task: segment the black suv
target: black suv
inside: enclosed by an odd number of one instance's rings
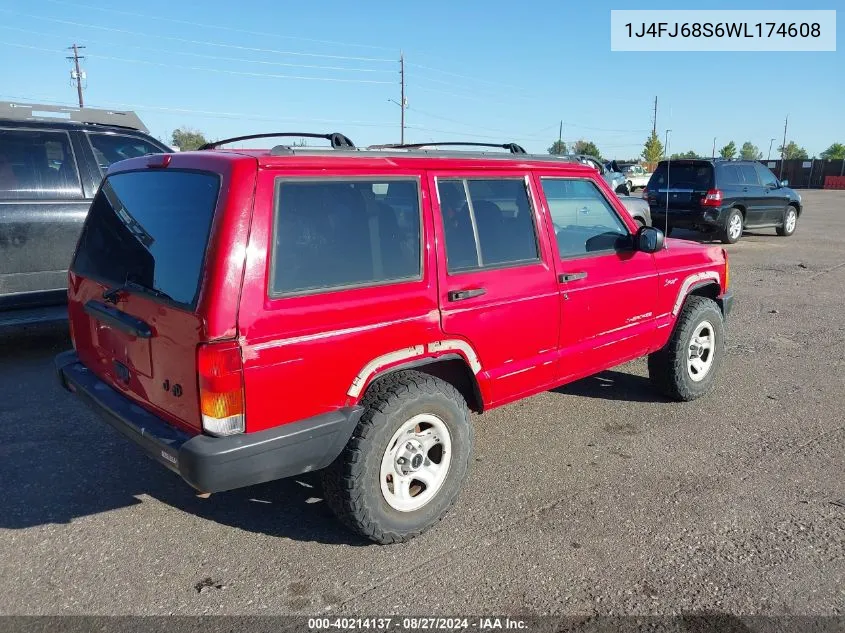
[[[775,228],[779,236],[790,236],[795,232],[802,209],[801,196],[787,186],[787,181],[779,181],[769,169],[757,161],[716,159],[681,159],[669,161],[660,161],[642,194],[650,206],[653,225],[659,227],[665,226],[668,206],[668,225],[670,232],[673,227],[687,228],[717,234],[724,243],[732,244],[739,240],[744,229]]]
[[[149,135],[146,128],[134,113],[88,108],[72,108],[33,104],[0,102],[0,328],[66,320],[67,269],[90,204],[104,173],[111,163],[128,158],[173,151]]]

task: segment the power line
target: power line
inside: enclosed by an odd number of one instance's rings
[[[138,59],[127,58],[97,54],[93,55],[89,54],[90,58],[102,59],[130,63],[136,63],[173,69],[188,70],[202,72],[212,72],[231,75],[254,77],[332,82],[376,84],[390,84],[393,82],[376,80],[321,77],[313,77],[294,75],[288,75],[229,70],[217,68],[198,67],[188,66]],[[0,45],[4,45],[45,52],[55,53],[55,50],[20,44],[0,41]]]
[[[87,40],[93,43],[97,43],[103,46],[115,46],[168,55],[182,55],[218,61],[227,61],[296,68],[371,73],[391,73],[395,71],[387,69],[377,69],[301,64],[262,60],[254,60],[243,58],[211,55],[186,51],[179,51],[153,48],[121,43],[107,42],[100,40]],[[59,38],[59,35],[0,25],[0,29],[12,30],[12,31],[42,36]]]
[[[395,63],[395,59],[349,56],[289,51],[235,45],[216,42],[194,40],[165,35],[127,30],[48,17],[22,13],[0,8],[0,12],[29,18],[80,27],[101,30],[146,38],[151,37],[184,43],[205,46],[211,46],[256,52],[270,53],[284,55],[338,59],[342,59],[358,61],[388,62]]]
[[[57,0],[46,0],[50,2],[56,4],[129,16],[162,21],[194,27],[209,28],[250,35],[270,37],[331,45],[362,48],[381,50],[394,50],[384,46],[350,43],[286,35],[277,33],[256,31],[225,26],[200,23],[192,21],[152,15],[148,15],[114,9]]]
[[[458,78],[475,81],[476,82],[488,84],[500,88],[509,88],[517,90],[521,90],[522,88],[515,86],[506,84],[496,81],[483,80],[473,76],[465,75],[421,65],[422,64],[408,63],[409,66]]]

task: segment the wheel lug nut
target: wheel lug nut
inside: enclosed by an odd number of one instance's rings
[[[412,451],[414,450],[414,447],[412,443],[410,442],[409,441],[406,445],[407,450]]]
[[[404,465],[405,464],[407,460],[403,457],[399,457],[397,460],[397,461],[400,465]]]

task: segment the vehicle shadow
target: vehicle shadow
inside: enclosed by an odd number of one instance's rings
[[[59,386],[54,376],[53,357],[71,346],[65,332],[0,339],[0,481],[4,482],[0,501],[0,529],[21,529],[52,524],[64,524],[99,513],[130,508],[152,499],[199,518],[246,531],[295,540],[330,544],[367,545],[372,544],[340,525],[323,500],[319,478],[314,474],[263,484],[200,498],[179,476],[158,465]]]
[[[651,384],[648,378],[628,373],[612,370],[608,370],[597,374],[551,390],[555,393],[584,397],[631,402],[669,402],[666,398],[657,392]]]

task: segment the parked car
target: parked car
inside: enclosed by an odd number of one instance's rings
[[[775,228],[779,236],[791,236],[795,231],[802,212],[801,195],[789,188],[787,181],[779,181],[771,171],[761,163],[753,160],[701,159],[680,159],[660,162],[642,195],[649,203],[654,225],[665,226],[667,214],[669,230],[680,227],[718,235],[725,244],[737,243],[745,229]]]
[[[635,164],[628,167],[624,173],[629,190],[632,192],[639,188],[646,188],[652,174],[648,172],[640,165]]]
[[[567,156],[576,160],[597,170],[615,193],[627,196],[631,194],[624,175],[610,163],[606,163],[593,156],[582,154],[573,154]]]
[[[44,105],[0,102],[0,329],[66,319],[67,268],[88,209],[105,170],[113,162],[150,153],[170,152],[169,148],[147,134],[147,129],[134,113],[85,108],[70,108]]]
[[[639,227],[595,170],[550,157],[446,151],[433,154],[412,149],[358,150],[345,136],[315,135],[332,141],[333,153],[283,145],[267,150],[225,150],[222,141],[197,151],[134,158],[112,165],[92,203],[69,272],[69,318],[73,348],[55,358],[59,382],[156,460],[201,493],[213,493],[320,470],[325,501],[342,522],[378,544],[410,540],[436,523],[457,500],[472,461],[473,430],[468,411],[480,413],[646,355],[652,384],[670,398],[689,402],[712,389],[725,352],[725,318],[733,304],[725,249],[665,238],[659,228]],[[548,449],[565,456],[565,441]]]

